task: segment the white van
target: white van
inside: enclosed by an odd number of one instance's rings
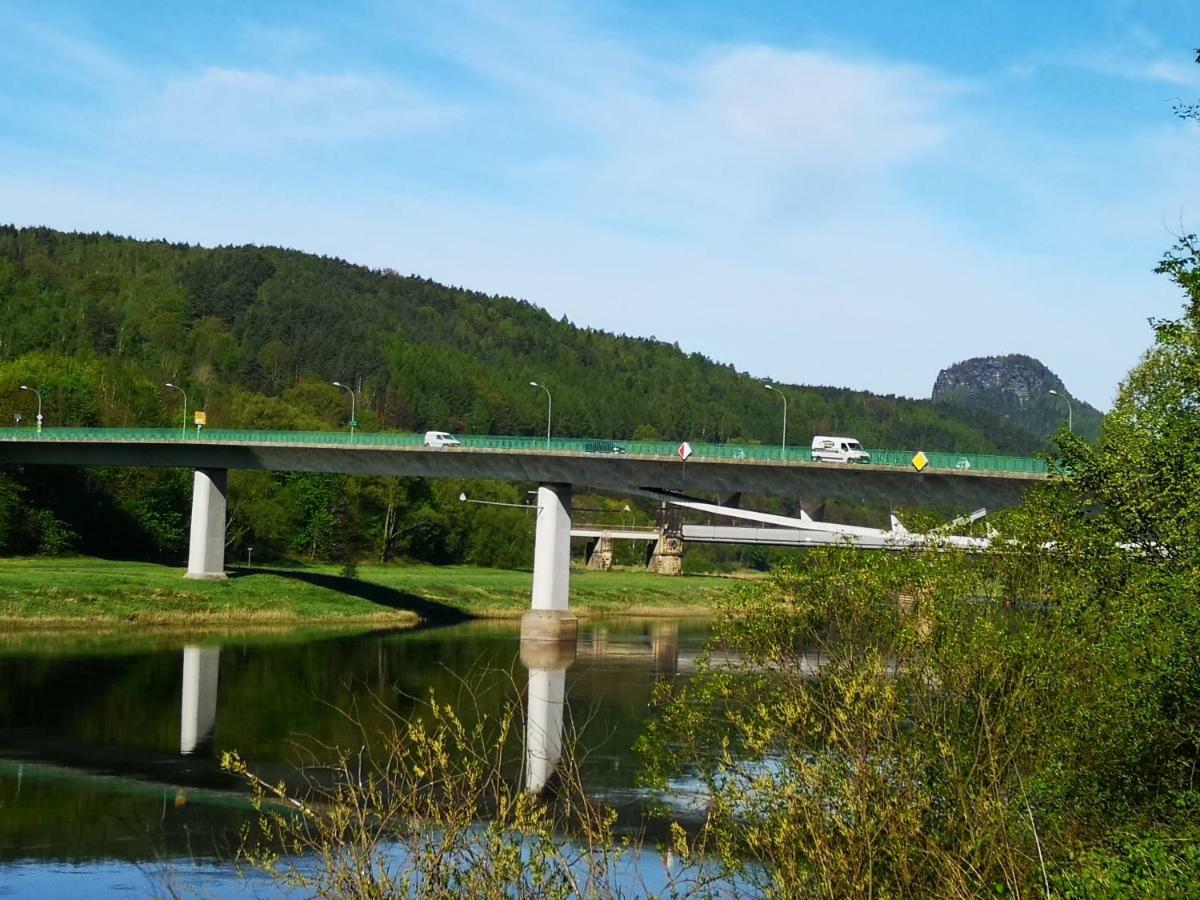
[[[432,448],[461,447],[461,441],[449,433],[437,431],[427,431],[424,436],[424,446]]]
[[[812,457],[814,461],[825,462],[844,462],[848,463],[859,462],[865,463],[870,461],[870,456],[856,439],[848,437],[832,436],[815,436],[812,441]]]

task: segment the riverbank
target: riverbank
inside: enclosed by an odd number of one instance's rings
[[[111,561],[85,557],[0,559],[0,627],[24,628],[288,626],[319,624],[405,628],[421,622],[451,622],[473,617],[519,617],[528,609],[532,573],[461,566],[360,566],[355,578],[344,577],[336,565],[296,568],[230,567],[228,582],[185,581],[182,568],[146,563]],[[708,613],[719,596],[739,584],[735,579],[702,576],[664,577],[638,571],[587,572],[572,572],[572,609],[579,615],[695,615]]]

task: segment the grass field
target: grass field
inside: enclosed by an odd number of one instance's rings
[[[528,609],[532,573],[458,566],[360,566],[356,578],[343,577],[338,567],[270,568],[230,567],[228,583],[185,581],[182,569],[146,563],[109,561],[90,558],[22,558],[0,560],[0,625],[15,627],[130,625],[217,627],[229,625],[357,624],[396,627],[424,621],[453,621],[472,616],[518,616]],[[704,576],[664,577],[637,571],[587,572],[572,572],[572,609],[578,614],[693,614],[707,611],[718,596],[738,583],[734,580]]]

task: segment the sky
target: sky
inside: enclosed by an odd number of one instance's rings
[[[0,222],[197,243],[282,245],[532,302],[581,326],[665,340],[766,379],[927,397],[939,369],[972,356],[1023,352],[1047,363],[1075,395],[1103,408],[1152,339],[1147,318],[1177,315],[1183,298],[1153,267],[1181,231],[1200,230],[1200,127],[1173,116],[1174,103],[1200,101],[1200,4],[1193,2],[822,2],[573,0],[561,3],[458,2],[72,2],[11,0],[0,6]]]

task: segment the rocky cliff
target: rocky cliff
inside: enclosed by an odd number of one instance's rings
[[[998,414],[1041,437],[1048,437],[1067,424],[1067,402],[1071,403],[1071,416],[1075,432],[1095,440],[1098,435],[1102,414],[1092,406],[1071,396],[1061,379],[1041,362],[1026,355],[1011,354],[1000,356],[978,357],[954,364],[940,371],[932,389],[932,398],[936,401]]]
[[[1011,354],[1003,356],[978,357],[957,363],[940,371],[933,387],[932,398],[936,400],[949,393],[979,394],[997,390],[1017,398],[1023,403],[1050,390],[1065,391],[1064,383],[1040,361],[1024,355]]]

